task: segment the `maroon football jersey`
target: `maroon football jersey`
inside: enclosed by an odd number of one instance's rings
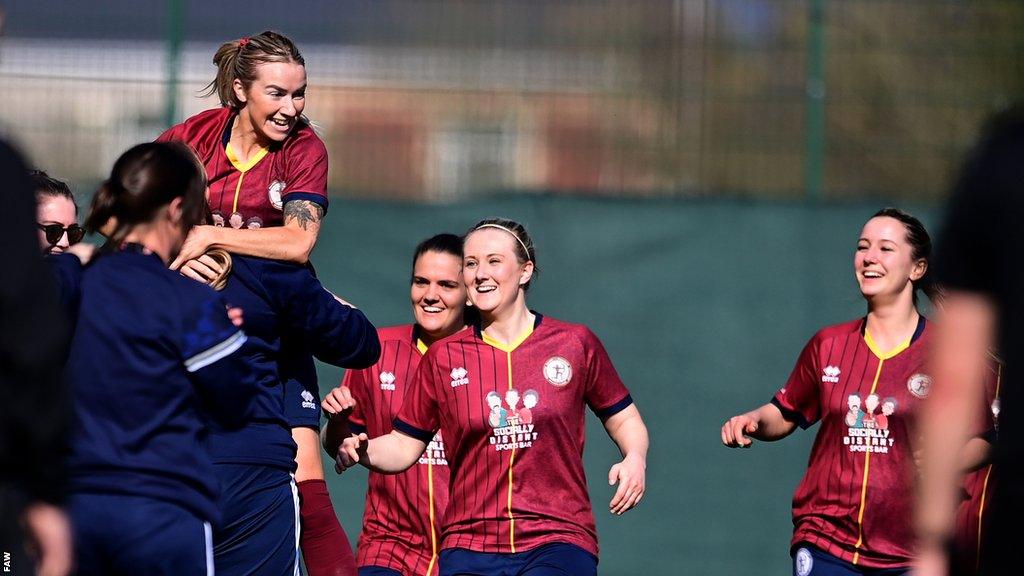
[[[448,468],[441,436],[436,435],[417,464],[403,473],[393,475],[370,472],[362,528],[357,548],[357,565],[362,566],[379,566],[394,569],[406,575],[436,575],[438,571],[437,555],[440,543],[440,519],[448,500]],[[382,350],[380,360],[368,369],[346,371],[343,383],[349,387],[356,403],[348,421],[354,432],[366,432],[371,438],[389,433],[392,429],[392,421],[401,407],[421,358],[423,347],[412,324],[380,329],[378,333]]]
[[[931,379],[925,371],[930,330],[923,316],[912,339],[884,354],[874,344],[862,318],[820,330],[804,348],[787,383],[771,400],[788,417],[806,428],[820,420],[821,424],[811,451],[808,468],[793,497],[794,545],[804,541],[848,562],[865,567],[891,567],[911,565],[914,549],[913,516],[915,476],[913,457],[917,411],[930,390]]]
[[[486,337],[477,328],[465,330],[432,345],[420,364],[415,381],[393,426],[400,431],[427,441],[439,428],[443,433],[451,474],[450,501],[443,520],[443,548],[460,548],[489,553],[515,553],[553,542],[573,544],[598,555],[597,537],[582,461],[585,431],[585,405],[602,418],[608,418],[633,403],[599,340],[588,328],[537,315],[533,330],[507,347]]]
[[[955,539],[962,568],[975,572],[979,566],[984,517],[997,484],[993,471],[993,466],[989,464],[967,474],[964,480],[964,499],[960,504],[957,511]],[[999,396],[1001,382],[1002,366],[1000,362],[993,360],[988,371],[985,388],[985,402],[977,419],[976,436],[987,436],[998,430]]]
[[[209,204],[214,213],[215,224],[237,228],[254,228],[283,225],[283,202],[294,199],[310,200],[327,209],[327,181],[328,165],[326,147],[306,122],[300,122],[286,140],[263,150],[243,164],[238,161],[228,143],[231,127],[237,116],[230,107],[223,107],[202,112],[171,128],[158,137],[157,141],[179,141],[188,144],[196,153],[205,167],[209,186]]]

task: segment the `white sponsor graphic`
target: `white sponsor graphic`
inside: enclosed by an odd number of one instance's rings
[[[890,421],[896,411],[898,404],[896,399],[892,397],[881,398],[875,394],[870,394],[862,401],[859,395],[853,394],[847,398],[848,410],[845,417],[845,423],[848,427],[847,435],[843,439],[844,443],[851,452],[887,453],[893,448],[895,441],[891,436]]]
[[[434,437],[428,445],[422,456],[418,459],[420,464],[440,465],[447,466],[448,464],[445,453],[443,440],[439,432]]]
[[[395,384],[396,378],[394,374],[386,371],[381,373],[379,377],[380,383],[380,389],[386,391],[393,391],[397,389]]]
[[[917,373],[909,378],[907,384],[908,390],[916,397],[922,399],[928,397],[932,383],[932,379],[927,374]]]
[[[469,383],[468,373],[466,369],[462,367],[457,367],[452,370],[450,374],[451,378],[451,386],[453,388],[465,385]]]
[[[569,362],[564,358],[559,356],[555,356],[548,359],[543,366],[543,373],[547,381],[553,385],[558,386],[564,386],[568,384],[572,377],[572,368]]]
[[[823,383],[832,383],[834,384],[839,382],[839,377],[841,372],[839,368],[835,366],[827,366],[823,369],[823,373],[821,379]]]
[[[303,400],[301,404],[303,408],[312,409],[316,409],[317,406],[314,397],[310,391],[305,390],[300,394]]]
[[[275,180],[268,186],[268,197],[273,207],[278,210],[282,210],[283,204],[282,199],[282,195],[286,185],[284,181]]]
[[[535,410],[539,401],[539,393],[533,389],[526,390],[522,395],[514,388],[506,391],[503,398],[495,391],[489,392],[484,399],[488,405],[487,422],[492,429],[490,443],[499,451],[528,448],[537,440],[538,434],[535,430]]]

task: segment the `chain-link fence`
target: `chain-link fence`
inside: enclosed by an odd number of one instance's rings
[[[0,124],[28,149],[39,166],[77,182],[97,182],[121,150],[138,141],[153,138],[169,122],[217,104],[196,94],[215,74],[210,61],[219,42],[272,27],[292,36],[306,57],[310,86],[306,110],[329,146],[333,195],[454,201],[495,191],[558,192],[597,194],[849,199],[867,196],[928,201],[942,196],[952,171],[986,114],[1024,95],[1024,4],[1007,0],[960,2],[932,0],[775,0],[663,0],[471,1],[407,0],[290,2],[287,16],[277,16],[281,5],[263,0],[209,3],[195,1],[62,3],[56,0],[22,0],[6,4],[6,36],[0,43],[0,80],[6,93]]]

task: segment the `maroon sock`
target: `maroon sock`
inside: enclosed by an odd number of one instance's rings
[[[297,482],[300,498],[300,517],[301,521],[300,546],[305,566],[309,576],[357,576],[357,570],[351,546],[347,537],[336,516],[325,481],[316,479]]]

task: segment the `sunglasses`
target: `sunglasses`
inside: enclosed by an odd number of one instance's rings
[[[69,245],[74,245],[81,241],[85,235],[85,229],[76,223],[66,227],[56,224],[37,224],[37,227],[44,232],[46,240],[51,246],[55,246],[66,232],[68,236]]]

